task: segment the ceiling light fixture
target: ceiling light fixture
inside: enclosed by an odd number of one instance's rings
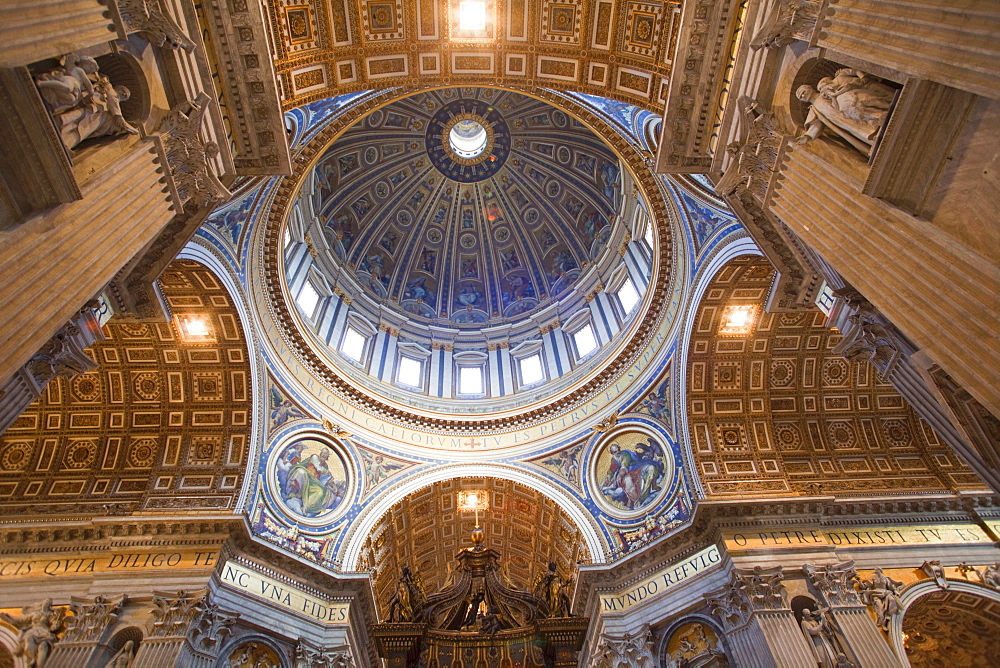
[[[459,28],[462,30],[476,31],[485,29],[486,25],[486,3],[481,1],[467,1],[463,0],[459,5]]]
[[[723,335],[743,335],[747,334],[754,328],[755,322],[755,318],[756,306],[752,304],[745,305],[728,305],[724,310],[722,316],[722,322],[719,333]]]
[[[176,315],[175,320],[182,339],[188,342],[202,342],[214,340],[214,333],[207,316],[199,315]]]

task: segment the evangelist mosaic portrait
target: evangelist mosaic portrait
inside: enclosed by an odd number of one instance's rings
[[[347,493],[348,485],[346,468],[340,455],[326,443],[313,438],[303,438],[286,445],[274,460],[271,473],[273,490],[280,501],[292,514],[311,519],[316,519],[332,513],[343,501]]]
[[[595,459],[594,476],[603,504],[614,510],[628,513],[641,510],[655,503],[669,483],[668,475],[670,467],[662,445],[653,437],[644,432],[627,431],[619,434],[602,445]]]

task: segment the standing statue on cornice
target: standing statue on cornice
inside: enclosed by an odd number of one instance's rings
[[[892,103],[895,91],[885,84],[875,80],[862,71],[843,67],[834,76],[821,79],[815,88],[809,85],[801,85],[796,92],[796,98],[811,105],[805,123],[805,131],[795,143],[802,144],[820,136],[824,129],[832,131],[865,155],[869,156]]]
[[[548,617],[571,617],[570,609],[571,603],[566,591],[573,582],[573,578],[566,578],[558,573],[556,562],[549,562],[547,572],[537,577],[532,592],[535,597],[546,602],[548,610]]]
[[[424,601],[424,593],[419,576],[413,573],[408,566],[403,566],[401,575],[398,581],[396,591],[390,600],[388,616],[390,622],[416,622]]]
[[[982,580],[985,585],[994,589],[1000,589],[1000,560],[993,565],[987,566],[981,577]]]
[[[23,657],[28,668],[43,668],[51,652],[53,646],[58,640],[58,635],[63,629],[67,612],[64,608],[53,608],[51,598],[33,606],[22,607],[22,616],[15,617],[6,613],[0,613],[0,618],[19,629],[20,633],[13,652],[14,656]]]

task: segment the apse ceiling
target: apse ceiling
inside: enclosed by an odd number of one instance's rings
[[[512,92],[483,88],[449,88],[406,97],[372,113],[343,134],[318,161],[312,181],[315,220],[330,247],[334,263],[351,271],[369,298],[414,318],[470,329],[519,321],[550,299],[561,300],[608,246],[615,214],[620,205],[620,166],[612,150],[583,124],[545,102]]]

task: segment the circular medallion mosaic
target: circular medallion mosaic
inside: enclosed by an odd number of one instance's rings
[[[599,445],[592,468],[592,481],[599,494],[597,498],[600,504],[616,515],[630,515],[637,514],[658,502],[666,492],[672,473],[672,461],[663,444],[645,431],[621,431]]]
[[[434,115],[427,126],[425,138],[427,152],[433,164],[444,176],[463,183],[479,182],[492,176],[504,165],[510,152],[511,142],[510,130],[502,115],[486,101],[474,99],[458,99],[443,105]]]
[[[272,457],[268,467],[271,490],[281,506],[294,517],[310,521],[330,519],[344,502],[348,492],[348,474],[342,455],[327,443],[315,438],[300,438],[278,448],[277,455]]]

